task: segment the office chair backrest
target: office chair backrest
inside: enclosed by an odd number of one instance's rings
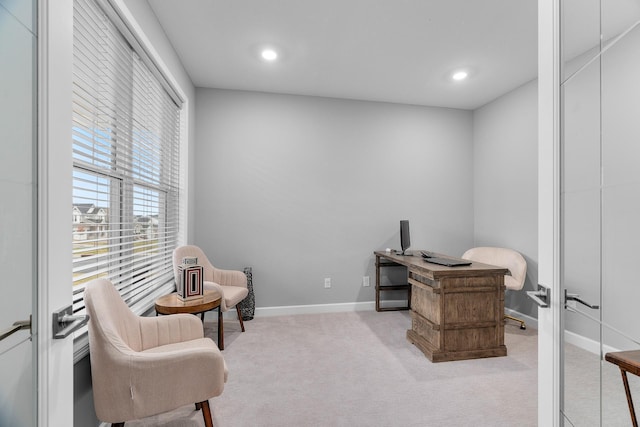
[[[526,277],[527,263],[523,256],[518,252],[512,249],[495,247],[477,247],[467,250],[462,256],[462,258],[486,264],[507,268],[511,271],[511,275],[506,275],[504,280],[506,288],[512,290],[519,290],[523,288]]]

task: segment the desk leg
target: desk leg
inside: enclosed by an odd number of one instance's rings
[[[218,310],[218,346],[220,350],[224,350],[224,339],[223,322],[223,318],[221,308],[219,305]]]
[[[638,426],[631,394],[626,373],[622,368],[620,369],[624,386],[632,422],[633,427],[638,427]]]

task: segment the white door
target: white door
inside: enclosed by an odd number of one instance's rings
[[[37,342],[35,338],[37,313],[37,228],[36,205],[37,195],[35,157],[37,142],[36,117],[36,86],[37,52],[36,8],[34,2],[1,0],[0,5],[0,129],[1,138],[0,157],[0,266],[2,273],[0,307],[0,333],[3,338],[0,342],[0,426],[35,426],[37,417]]]
[[[538,426],[560,426],[560,377],[559,372],[560,346],[560,303],[559,268],[559,203],[559,90],[559,22],[560,0],[542,1],[538,0],[538,122],[539,155],[538,160],[538,261],[538,281],[549,289],[548,308],[538,308]]]
[[[73,425],[73,338],[53,339],[52,313],[72,304],[72,235],[71,230],[72,202],[72,167],[71,134],[72,112],[73,0],[37,0],[38,4],[38,215],[38,331],[38,426],[56,427]]]
[[[640,210],[640,174],[636,163],[640,157],[640,128],[637,117],[640,107],[640,86],[637,82],[640,66],[637,53],[640,47],[640,5],[634,1],[583,1],[566,0],[540,5],[540,200],[540,281],[552,287],[551,308],[539,310],[540,338],[539,373],[540,425],[606,426],[629,425],[631,421],[620,373],[616,366],[605,360],[605,353],[640,349],[640,316],[635,303],[640,297],[635,275],[640,227],[636,216]],[[637,377],[629,377],[633,394],[640,395],[640,383]]]
[[[4,339],[0,340],[0,426],[73,426],[73,338],[53,339],[52,312],[71,303],[71,236],[69,224],[71,209],[71,107],[72,8],[69,0],[57,1],[50,11],[47,0],[0,0],[0,152],[0,261],[3,273],[0,303],[0,332]]]

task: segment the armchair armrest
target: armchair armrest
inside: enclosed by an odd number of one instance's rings
[[[214,279],[213,282],[216,282],[224,286],[232,286],[247,287],[247,279],[246,275],[242,272],[237,270],[227,270],[219,269],[215,268],[213,274]]]
[[[145,350],[160,346],[203,338],[204,335],[202,322],[197,317],[190,314],[174,314],[170,315],[151,317],[139,317],[139,323],[142,345],[142,350]]]
[[[135,401],[137,392],[138,398],[156,402],[162,407],[167,407],[167,401],[179,400],[183,403],[176,402],[176,408],[182,405],[202,401],[221,394],[224,387],[226,367],[222,354],[214,342],[208,337],[186,343],[168,345],[155,348],[149,351],[132,354],[129,359],[130,364],[131,384],[132,393]],[[166,393],[170,389],[174,393]],[[182,389],[177,392],[176,387]]]

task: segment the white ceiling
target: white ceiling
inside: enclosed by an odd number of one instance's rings
[[[474,109],[537,77],[537,0],[206,0],[148,0],[196,87],[234,89],[378,101],[469,109]],[[273,64],[259,60],[258,50],[267,44],[280,50],[280,59]],[[466,68],[470,75],[466,81],[456,83],[449,78],[453,70]]]

